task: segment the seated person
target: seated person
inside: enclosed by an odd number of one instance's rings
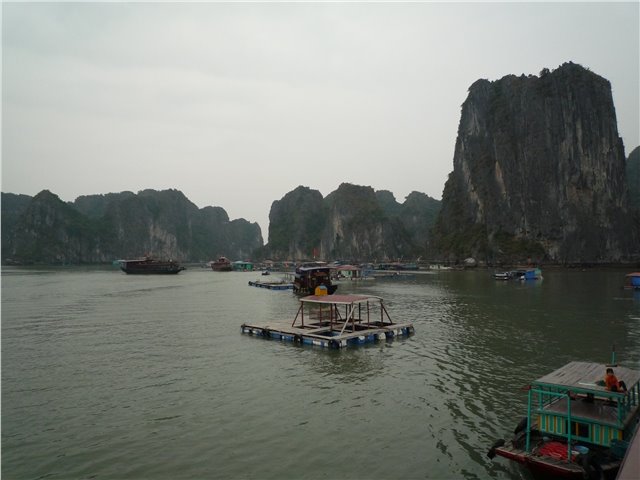
[[[609,391],[615,392],[619,392],[621,393],[626,392],[626,386],[624,381],[618,381],[617,377],[616,377],[612,368],[607,368],[605,378],[604,380],[605,384],[605,389]]]

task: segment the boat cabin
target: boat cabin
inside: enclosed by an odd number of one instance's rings
[[[537,419],[537,428],[542,433],[564,438],[569,443],[580,442],[609,448],[616,440],[628,439],[632,434],[639,411],[640,395],[640,372],[619,366],[613,366],[616,377],[625,382],[627,388],[626,392],[615,392],[606,390],[603,381],[607,365],[596,363],[574,361],[532,382],[528,400],[528,425],[536,425],[531,420]],[[526,451],[530,451],[530,428],[527,432]]]
[[[303,295],[311,295],[315,294],[318,287],[325,289],[327,294],[331,295],[337,290],[337,285],[333,284],[331,278],[331,271],[330,267],[324,266],[301,266],[296,269],[294,279],[294,292]]]

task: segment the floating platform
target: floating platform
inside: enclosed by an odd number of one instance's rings
[[[241,333],[267,338],[293,342],[304,345],[313,345],[328,348],[340,348],[379,341],[384,341],[399,337],[407,337],[415,333],[412,322],[397,323],[391,320],[384,305],[382,298],[373,296],[347,295],[333,295],[329,296],[325,295],[314,295],[301,298],[299,309],[293,321],[283,320],[266,323],[246,323],[241,326]]]
[[[293,287],[293,283],[290,283],[282,281],[275,281],[271,282],[265,281],[249,281],[247,285],[260,288],[264,288],[272,290],[292,290],[294,286]]]

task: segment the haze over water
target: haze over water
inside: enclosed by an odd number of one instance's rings
[[[507,437],[526,410],[526,394],[522,386],[571,360],[609,362],[614,342],[619,363],[640,370],[640,293],[621,290],[625,270],[545,271],[543,282],[495,282],[486,270],[459,272],[448,271],[354,284],[341,284],[338,292],[382,295],[392,318],[413,320],[416,332],[411,338],[336,351],[265,340],[240,334],[241,323],[294,317],[299,303],[293,293],[261,290],[246,285],[260,273],[218,273],[194,267],[176,276],[128,276],[112,268],[2,269],[2,476],[13,479],[141,479],[241,478],[258,479],[529,478],[527,473],[501,459],[490,461],[485,454],[495,439]]]

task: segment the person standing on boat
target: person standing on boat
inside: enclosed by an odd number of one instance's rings
[[[609,391],[616,392],[626,392],[626,387],[624,381],[618,381],[617,377],[616,377],[612,368],[607,368],[605,377],[604,382],[605,380],[605,389]]]

